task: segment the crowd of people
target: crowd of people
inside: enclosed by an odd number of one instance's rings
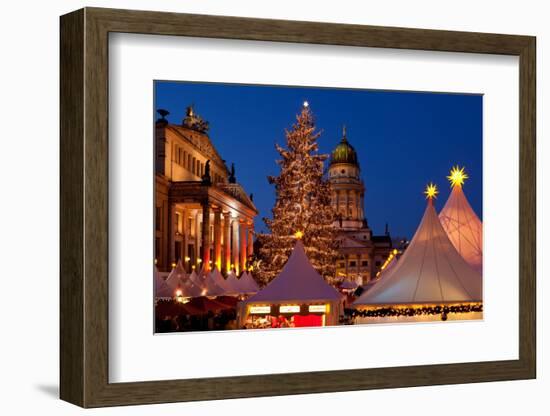
[[[183,313],[175,313],[170,315],[156,316],[156,333],[179,332],[203,331],[236,329],[236,313],[234,309],[227,309],[216,313],[209,311],[203,314],[191,315]]]

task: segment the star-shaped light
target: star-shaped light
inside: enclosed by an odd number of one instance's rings
[[[309,103],[307,100],[303,102],[303,107],[305,108],[309,107]]]
[[[461,168],[460,169],[458,165],[451,169],[450,174],[447,178],[451,183],[451,187],[457,186],[455,185],[461,186],[463,185],[465,180],[469,178],[469,176],[465,173],[464,169],[466,169],[463,167]]]
[[[303,232],[301,231],[297,231],[294,235],[296,239],[302,239],[303,235]]]
[[[437,195],[439,192],[436,185],[430,182],[430,184],[428,184],[424,193],[425,194],[427,199],[433,199],[437,198]]]

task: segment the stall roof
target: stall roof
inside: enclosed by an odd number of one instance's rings
[[[327,283],[324,279],[313,267],[310,263],[307,257],[301,240],[298,240],[287,262],[278,276],[275,277],[269,284],[256,294],[247,299],[244,303],[263,303],[280,304],[286,302],[336,301],[342,300],[342,296],[337,290]]]

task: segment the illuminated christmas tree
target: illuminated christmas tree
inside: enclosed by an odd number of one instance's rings
[[[330,282],[334,277],[337,252],[332,224],[335,218],[335,212],[332,208],[330,186],[323,176],[324,162],[329,155],[319,154],[317,140],[321,134],[316,129],[313,115],[306,101],[290,131],[286,131],[286,148],[276,145],[277,150],[282,158],[276,161],[280,168],[280,175],[268,177],[269,182],[275,186],[276,194],[276,202],[272,210],[273,218],[264,220],[271,233],[259,236],[261,245],[259,278],[266,284],[281,271],[291,252],[297,238],[302,239],[308,259],[316,270]]]

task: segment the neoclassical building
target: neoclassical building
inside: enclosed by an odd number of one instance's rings
[[[356,151],[348,141],[344,125],[341,141],[331,153],[328,171],[328,177],[332,190],[332,203],[339,218],[333,223],[338,232],[339,252],[339,259],[337,263],[337,275],[355,281],[359,284],[364,284],[376,277],[393,249],[391,238],[387,229],[384,235],[373,235],[366,218],[364,204],[365,186],[360,176],[361,171]]]
[[[188,107],[185,117],[180,125],[167,123],[168,111],[158,110],[160,117],[155,124],[155,172],[155,260],[159,271],[169,271],[179,259],[187,270],[211,269],[215,266],[224,273],[232,269],[239,273],[247,267],[247,260],[253,250],[253,221],[258,212],[251,198],[236,181],[234,165],[230,170],[213,145],[208,134],[208,123],[195,113],[192,107]]]

